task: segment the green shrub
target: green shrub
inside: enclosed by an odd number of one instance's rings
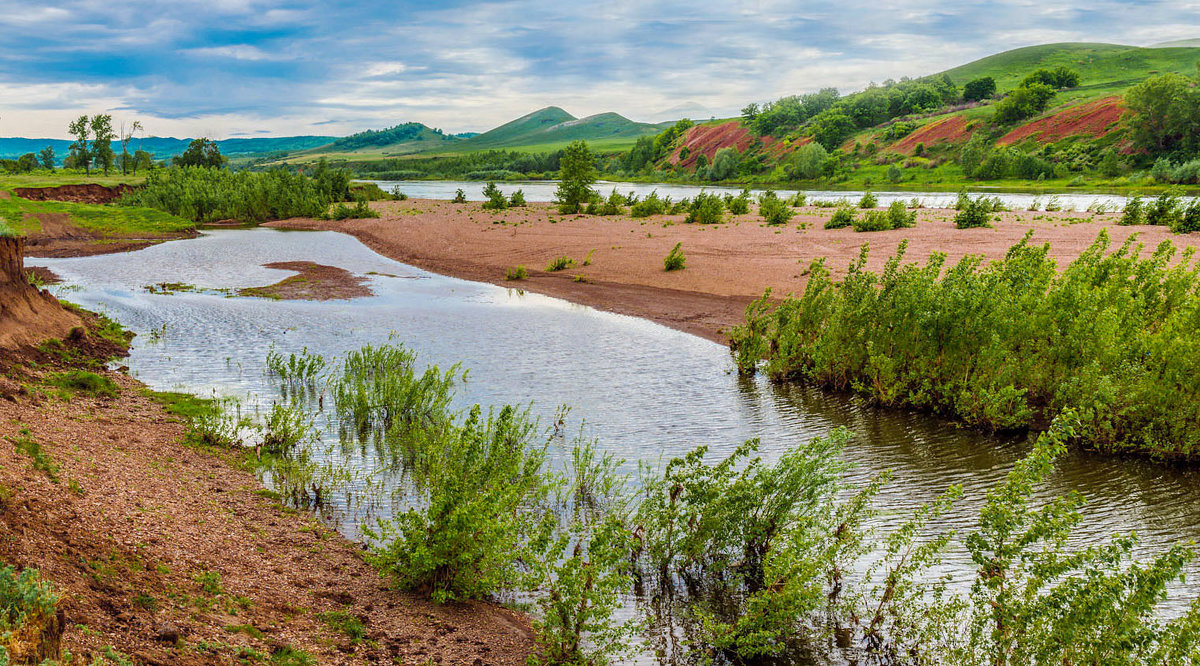
[[[1193,200],[1186,206],[1178,217],[1175,224],[1171,227],[1171,231],[1175,233],[1192,233],[1200,230],[1200,200]]]
[[[460,188],[456,190],[455,196],[452,200],[452,203],[466,203],[467,201],[464,190]]]
[[[563,255],[552,260],[547,266],[545,270],[548,272],[555,272],[560,271],[575,265],[575,261],[567,256]]]
[[[840,202],[837,206],[832,216],[824,225],[824,229],[838,229],[848,227],[854,223],[855,217],[853,210],[849,205],[844,202]]]
[[[878,275],[865,270],[866,252],[854,263],[846,280],[835,284],[822,263],[813,264],[804,293],[776,307],[763,300],[748,310],[748,323],[734,332],[731,345],[744,372],[755,372],[758,358],[767,357],[766,371],[775,379],[808,381],[841,390],[859,390],[883,405],[910,406],[960,419],[970,425],[997,430],[1022,430],[1050,421],[1063,409],[1076,408],[1084,422],[1074,439],[1092,448],[1194,460],[1200,450],[1200,388],[1187,378],[1200,375],[1200,358],[1177,352],[1192,345],[1200,330],[1188,323],[1200,307],[1200,274],[1192,272],[1190,255],[1173,267],[1174,245],[1165,241],[1145,260],[1132,239],[1111,253],[1105,232],[1060,274],[1047,246],[1031,246],[1027,239],[1009,249],[1005,259],[985,265],[980,256],[968,256],[947,269],[944,255],[934,255],[923,265],[901,263],[906,243]]]
[[[1183,207],[1179,195],[1173,192],[1160,194],[1145,210],[1145,224],[1150,225],[1166,226],[1174,228],[1182,223]]]
[[[22,429],[16,438],[7,438],[18,452],[23,453],[29,457],[33,468],[46,474],[50,481],[54,483],[59,483],[58,474],[60,467],[51,456],[31,435],[30,430]]]
[[[866,190],[860,199],[858,206],[861,209],[871,209],[877,207],[878,203],[877,197],[870,190]]]
[[[720,197],[714,194],[701,192],[691,200],[686,221],[687,223],[716,224],[723,222],[725,206]]]
[[[41,579],[38,570],[30,568],[17,572],[13,566],[1,566],[0,571],[0,660],[7,661],[7,648],[9,635],[18,631],[28,622],[53,617],[59,598],[50,583]]]
[[[263,427],[262,449],[265,453],[282,456],[291,454],[300,443],[316,441],[318,432],[311,418],[307,417],[306,412],[298,407],[290,405],[273,404]]]
[[[482,208],[486,210],[505,210],[508,206],[508,200],[494,182],[488,182],[483,189],[483,195],[489,199],[482,204]]]
[[[360,642],[365,637],[365,627],[362,621],[356,616],[345,610],[319,612],[318,617],[330,629],[346,635],[354,643]]]
[[[1145,206],[1141,195],[1135,195],[1127,201],[1118,224],[1125,226],[1133,226],[1145,224]]]
[[[795,207],[802,207],[806,205],[807,198],[805,193],[801,192],[797,192],[787,200],[788,205]]]
[[[603,202],[598,204],[598,209],[596,213],[602,216],[614,216],[624,214],[627,198],[622,195],[614,188],[608,197]]]
[[[513,192],[509,199],[509,205],[513,207],[522,207],[526,205],[526,200],[522,189],[519,188]]]
[[[759,207],[758,211],[760,215],[768,225],[780,225],[785,224],[793,218],[794,212],[788,204],[777,196],[773,191],[769,190],[761,195],[759,199]]]
[[[974,199],[969,199],[954,217],[955,226],[959,229],[980,228],[992,228],[991,219],[992,206],[987,197],[979,197]]]
[[[735,215],[748,214],[751,196],[749,189],[745,188],[740,194],[736,196],[728,194],[724,195],[724,200],[725,206],[729,213]]]
[[[322,216],[326,219],[336,220],[376,218],[380,217],[379,213],[370,208],[365,198],[357,198],[354,206],[347,206],[343,203],[337,204],[327,213]]]
[[[349,173],[320,166],[311,177],[278,169],[262,172],[240,172],[200,167],[173,167],[149,172],[145,186],[127,193],[120,201],[124,205],[156,208],[198,223],[205,223],[229,219],[250,223],[293,217],[323,217],[332,203],[351,199]]]
[[[506,274],[506,279],[510,281],[516,281],[528,279],[528,272],[526,267],[522,265],[519,265],[515,267],[507,269]]]
[[[915,227],[916,222],[916,210],[909,211],[903,202],[898,200],[891,203],[887,209],[887,213],[891,224],[891,228],[895,229]]]
[[[857,232],[869,232],[889,230],[892,229],[891,220],[886,211],[874,209],[866,210],[859,216],[854,218],[852,222],[853,229]]]
[[[686,258],[681,248],[682,243],[677,243],[669,252],[664,259],[664,269],[667,271],[682,270],[685,266]]]
[[[670,211],[671,204],[669,199],[664,199],[659,197],[655,189],[646,197],[631,206],[630,213],[631,217],[638,219],[666,213]]]

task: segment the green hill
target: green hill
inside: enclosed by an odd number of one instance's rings
[[[1081,73],[1081,86],[1073,92],[1059,96],[1056,102],[1118,94],[1145,78],[1158,73],[1175,72],[1195,77],[1200,59],[1200,48],[1185,46],[1157,47],[1148,48],[1096,43],[1057,43],[1020,48],[989,56],[945,71],[955,83],[960,86],[973,79],[985,76],[993,76],[1000,91],[1012,90],[1029,73],[1041,67],[1051,68],[1061,65]]]
[[[370,160],[404,156],[422,152],[446,150],[463,139],[458,136],[446,135],[439,129],[433,129],[421,123],[409,122],[381,130],[368,130],[335,140],[303,152],[287,156],[286,161],[290,163],[302,163],[311,162],[323,157],[329,159]]]
[[[533,152],[558,149],[573,141],[582,139],[601,149],[616,149],[630,147],[638,137],[659,132],[671,123],[655,124],[639,123],[612,112],[577,118],[558,107],[546,107],[481,134],[463,141],[452,148],[455,152],[467,152],[495,149],[514,149]]]

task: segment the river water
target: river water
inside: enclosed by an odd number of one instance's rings
[[[1073,192],[1042,194],[999,192],[972,189],[971,195],[981,194],[998,198],[1008,207],[1015,210],[1028,210],[1036,201],[1040,210],[1054,200],[1063,210],[1085,211],[1090,207],[1103,206],[1107,211],[1121,210],[1128,198],[1117,194]],[[372,180],[387,192],[397,190],[415,198],[430,199],[452,199],[458,189],[462,189],[468,200],[477,201],[487,200],[482,191],[485,184],[477,181],[392,181]],[[654,191],[675,201],[685,197],[690,198],[701,192],[737,194],[742,191],[740,187],[598,181],[592,188],[606,196],[613,188],[625,195],[632,192],[642,198]],[[908,203],[917,198],[927,208],[952,208],[958,197],[956,192],[881,191],[873,191],[882,207],[898,199]],[[548,202],[553,200],[557,181],[541,181],[501,182],[497,184],[506,195],[520,188],[528,201]],[[860,191],[801,190],[807,195],[809,202],[845,200],[855,202],[864,194]],[[795,189],[779,189],[777,193],[788,196],[797,193]],[[756,196],[763,189],[751,189]]]
[[[644,320],[599,311],[552,298],[437,275],[379,256],[352,237],[332,232],[290,232],[256,229],[211,231],[196,239],[170,242],[131,253],[72,259],[29,259],[28,264],[50,267],[66,281],[59,289],[64,298],[110,315],[138,334],[126,363],[132,375],[155,389],[242,397],[250,410],[281,398],[265,371],[265,356],[273,348],[285,354],[306,347],[331,359],[363,345],[399,341],[419,353],[419,361],[444,367],[460,361],[471,372],[456,397],[459,404],[532,404],[534,412],[549,420],[558,405],[570,405],[572,420],[635,468],[637,461],[657,462],[703,444],[721,456],[748,438],[759,437],[766,458],[844,425],[857,434],[847,452],[853,480],[864,481],[883,470],[893,470],[894,480],[880,498],[882,524],[900,520],[917,503],[931,500],[953,483],[963,484],[965,497],[941,523],[964,532],[971,528],[983,495],[1028,448],[1027,440],[990,437],[930,417],[866,407],[854,398],[739,378],[724,347]],[[1200,475],[1193,471],[1075,452],[1063,459],[1046,492],[1055,496],[1076,489],[1088,497],[1080,542],[1095,542],[1117,532],[1138,532],[1143,555],[1180,541],[1200,540]],[[228,297],[219,293],[150,293],[145,287],[161,282],[186,283],[213,290],[272,284],[292,273],[261,267],[273,261],[307,261],[340,267],[367,278],[374,296],[345,301],[311,302]],[[359,521],[378,515],[346,504],[332,518],[346,535],[356,537]],[[950,553],[943,568],[969,585],[967,554],[959,548]],[[1191,596],[1175,594],[1167,612],[1179,613]],[[370,472],[369,458],[349,460]]]

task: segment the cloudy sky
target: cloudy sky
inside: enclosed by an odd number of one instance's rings
[[[782,0],[619,0],[582,3],[554,0],[412,2],[349,0],[1,0],[0,15],[0,136],[63,137],[67,119],[81,113],[111,112],[116,120],[140,118],[149,134],[214,137],[347,133],[416,120],[451,132],[483,130],[543,106],[558,105],[578,116],[613,110],[640,121],[733,114],[745,103],[832,86],[849,91],[886,78],[927,74],[1008,48],[1057,41],[1093,41],[1144,45],[1174,39],[1200,37],[1200,0],[1133,2],[1117,0],[887,0],[788,1]]]

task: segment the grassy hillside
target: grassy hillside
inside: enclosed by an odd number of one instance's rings
[[[410,122],[382,130],[369,130],[344,137],[298,154],[290,154],[282,161],[299,164],[312,162],[322,158],[334,160],[376,160],[404,156],[424,152],[437,152],[446,150],[464,140],[458,135],[447,135],[418,122]]]
[[[991,76],[996,80],[998,90],[1002,92],[1015,88],[1027,74],[1039,68],[1051,68],[1062,65],[1077,71],[1081,76],[1081,87],[1060,94],[1055,103],[1120,94],[1136,83],[1154,74],[1173,72],[1195,77],[1200,59],[1200,48],[1185,46],[1150,48],[1095,43],[1059,43],[1020,48],[989,56],[945,71],[959,87],[976,77]]]

